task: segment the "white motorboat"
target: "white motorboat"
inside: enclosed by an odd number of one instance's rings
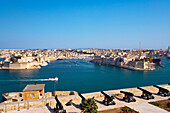
[[[54,77],[56,78],[50,78],[47,80],[52,81],[58,81],[58,77]]]
[[[43,66],[47,66],[49,64],[47,62],[43,62],[39,65]]]

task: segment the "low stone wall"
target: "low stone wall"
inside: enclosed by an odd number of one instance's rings
[[[55,97],[54,97],[55,96],[57,95],[59,99],[59,101],[60,99],[62,103],[67,101],[68,100],[73,96],[73,97],[76,96],[78,97],[78,93],[75,91],[54,91],[54,96],[50,93],[52,92],[47,92],[46,95],[49,95],[47,96],[48,98],[40,99],[29,100],[25,101],[21,101],[9,103],[6,102],[8,101],[1,103],[0,104],[0,112],[2,111],[4,112],[12,110],[28,109],[31,107],[39,107],[43,106],[48,105],[53,108],[55,107],[56,103]],[[6,93],[3,95],[7,94],[6,95],[12,94],[9,96],[17,95],[22,92],[15,92],[17,93],[13,92],[15,93]],[[66,101],[63,100],[62,102],[62,99],[64,96],[66,99]],[[51,97],[48,97],[49,96],[51,96],[53,97]],[[68,97],[70,98],[67,98]]]
[[[75,91],[54,91],[54,96],[58,95],[62,96],[71,95],[75,95],[79,94]]]
[[[15,97],[21,97],[22,96],[22,92],[9,92],[11,93],[6,93],[2,94],[2,102],[5,101],[6,101],[6,103],[12,102],[13,97],[15,100]]]
[[[56,101],[55,101],[54,97],[49,97],[51,98],[39,99],[32,100],[26,101],[17,102],[9,103],[1,103],[0,106],[0,112],[4,111],[2,112],[4,112],[12,110],[15,110],[28,109],[31,107],[39,107],[43,106],[48,105],[51,107],[54,107],[56,105]]]

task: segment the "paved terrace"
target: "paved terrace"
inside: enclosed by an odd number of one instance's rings
[[[97,103],[98,107],[98,111],[106,110],[110,109],[114,109],[115,108],[127,106],[140,112],[141,113],[147,113],[147,111],[150,113],[155,113],[155,111],[157,112],[164,113],[168,113],[168,112],[164,110],[149,104],[147,103],[151,101],[156,101],[161,100],[168,99],[168,97],[163,97],[156,94],[158,91],[158,89],[152,86],[145,86],[147,87],[142,87],[142,88],[147,90],[153,93],[153,97],[154,95],[155,99],[146,100],[139,97],[142,93],[142,91],[141,91],[136,88],[129,88],[125,89],[113,90],[105,91],[105,93],[111,94],[109,93],[114,93],[117,95],[115,99],[114,100],[116,103],[116,105],[112,105],[108,106],[103,105],[102,102],[104,98],[104,96],[102,96],[100,92],[95,92],[91,93],[81,94],[86,98],[96,97],[95,98],[95,99]],[[59,99],[63,105],[67,112],[75,113],[79,113],[81,112],[80,108],[81,98],[77,95],[72,95],[68,96],[65,96],[59,97]],[[43,107],[30,108],[29,110],[24,109],[26,110],[14,111],[8,111],[9,113],[22,112],[27,113],[40,112],[49,113],[53,112],[54,104],[53,106]],[[122,99],[124,95],[122,94],[120,94],[120,90],[127,91],[134,93],[136,101],[137,102],[133,102],[129,103],[123,101]],[[65,105],[71,98],[73,101],[73,105],[71,106],[65,106]],[[160,86],[170,90],[170,85],[165,84],[163,85],[158,85]]]

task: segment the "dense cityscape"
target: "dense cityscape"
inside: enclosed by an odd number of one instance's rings
[[[0,50],[0,57],[6,59],[3,61],[1,61],[1,68],[4,69],[37,69],[42,67],[40,66],[47,66],[49,62],[54,60],[71,59],[79,59],[89,57],[94,58],[91,62],[95,63],[100,64],[112,65],[128,69],[137,70],[141,70],[145,71],[150,70],[155,70],[154,65],[155,64],[161,64],[161,60],[160,57],[165,57],[170,58],[169,54],[170,52],[170,48],[166,49],[143,49],[145,50],[137,49],[100,49],[90,48],[88,49],[46,49],[26,50]]]

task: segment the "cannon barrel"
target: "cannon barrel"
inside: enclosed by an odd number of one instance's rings
[[[152,95],[152,93],[142,88],[138,87],[136,88],[148,94]]]
[[[161,90],[163,90],[163,91],[168,93],[169,91],[169,90],[156,85],[152,85],[155,87]]]
[[[156,85],[152,85],[157,88],[162,88]]]
[[[59,101],[57,96],[55,96],[55,99],[59,108],[59,110],[62,110],[63,108],[63,106],[60,101]]]
[[[72,99],[68,101],[65,105],[67,106],[71,106],[72,104]]]
[[[120,93],[124,93],[125,95],[134,96],[133,93],[128,92],[124,91],[120,91]]]
[[[79,92],[78,94],[84,102],[85,99],[84,96],[82,96]]]
[[[112,98],[107,94],[102,91],[101,92],[104,96],[110,100],[112,100]]]

